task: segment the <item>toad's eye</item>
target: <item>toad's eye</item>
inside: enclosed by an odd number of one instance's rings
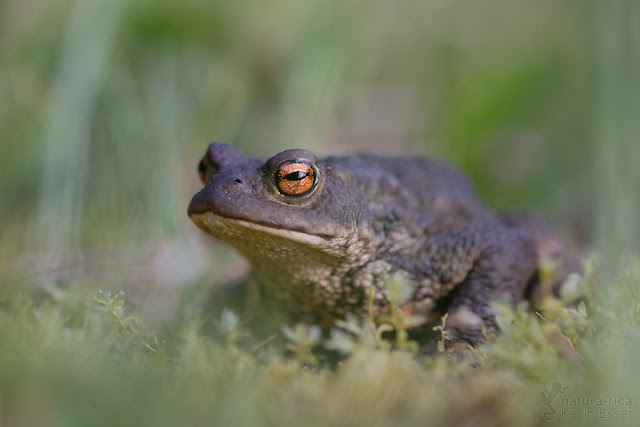
[[[213,163],[205,156],[201,160],[198,165],[198,174],[200,179],[205,186],[210,177],[218,172],[219,168]]]
[[[291,161],[280,166],[276,172],[275,176],[275,180],[279,190],[282,194],[290,196],[301,196],[309,193],[314,187],[317,181],[317,177],[314,168],[308,163],[304,161]]]
[[[198,173],[199,177],[203,184],[206,184],[208,179],[208,175],[207,171],[208,167],[208,163],[206,158],[202,158],[198,165]]]

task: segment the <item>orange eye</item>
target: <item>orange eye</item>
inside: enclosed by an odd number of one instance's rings
[[[313,187],[316,182],[316,177],[315,172],[312,166],[306,162],[302,161],[291,161],[280,166],[276,173],[275,178],[278,188],[283,194],[293,196],[299,196],[308,193]]]
[[[203,184],[206,184],[209,176],[208,177],[208,172],[207,170],[209,166],[208,162],[205,156],[200,161],[198,165],[198,173],[199,177]]]

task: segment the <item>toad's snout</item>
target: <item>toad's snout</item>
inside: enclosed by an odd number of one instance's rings
[[[226,204],[230,203],[233,199],[238,197],[241,193],[245,193],[251,191],[245,179],[239,175],[235,174],[229,174],[227,175],[216,175],[208,181],[203,189],[194,195],[188,207],[187,212],[189,216],[210,212],[217,213],[221,203]]]

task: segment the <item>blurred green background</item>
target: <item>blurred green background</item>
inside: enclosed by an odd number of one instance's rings
[[[182,360],[195,382],[178,383],[191,393],[193,412],[173,400],[175,376],[165,382],[166,366],[137,361],[123,372],[115,368],[99,332],[92,335],[80,320],[85,297],[100,288],[127,291],[127,300],[152,328],[172,323],[184,305],[209,286],[238,276],[247,266],[239,256],[205,236],[187,219],[186,208],[191,196],[200,188],[195,166],[212,139],[237,144],[248,153],[268,157],[286,148],[302,147],[321,155],[366,151],[390,154],[427,155],[449,159],[470,175],[489,204],[499,209],[527,209],[541,214],[582,253],[617,254],[638,250],[640,206],[640,3],[633,0],[425,0],[421,1],[293,0],[256,1],[154,0],[0,0],[0,288],[23,290],[37,305],[12,303],[3,291],[0,306],[17,304],[27,317],[0,317],[13,323],[0,336],[14,351],[0,351],[0,384],[9,394],[0,396],[0,421],[4,407],[25,425],[43,425],[56,418],[59,425],[88,425],[97,410],[106,425],[145,424],[180,424],[186,412],[200,422],[209,418],[207,394],[212,386],[221,400],[220,419],[243,424],[262,419],[259,412],[244,411],[241,400],[247,395],[267,406],[260,392],[278,389],[281,379],[259,386],[243,376],[230,380],[226,373],[201,377],[212,366],[186,349]],[[606,359],[617,373],[608,380],[613,393],[630,395],[636,382],[618,383],[632,367],[638,341],[636,336],[622,360],[612,345]],[[637,325],[637,272],[635,282],[622,285],[634,295],[633,325]],[[325,389],[305,388],[302,396],[326,396]],[[129,354],[119,335],[114,345],[126,361]],[[342,396],[358,398],[346,379]],[[293,406],[279,416],[299,421]],[[91,408],[76,404],[85,396],[93,396]],[[526,392],[535,397],[539,384],[533,383]],[[158,410],[157,399],[165,403],[168,416]],[[476,396],[486,395],[484,378]],[[609,377],[601,372],[592,374],[599,380]],[[22,373],[33,372],[27,385]],[[347,399],[342,414],[351,414]],[[397,404],[409,404],[401,393]]]
[[[302,147],[321,155],[360,151],[438,156],[455,162],[472,177],[486,201],[499,209],[533,209],[555,224],[565,238],[586,250],[596,241],[628,248],[638,245],[639,122],[638,5],[630,1],[511,1],[304,1],[242,2],[142,0],[0,1],[0,179],[1,273],[39,284],[84,277],[99,278],[139,289],[178,289],[208,275],[225,276],[225,271],[242,269],[242,262],[202,237],[185,215],[186,205],[199,186],[195,171],[196,163],[212,139],[234,143],[249,153],[267,157],[285,148]],[[233,268],[215,268],[232,261]]]

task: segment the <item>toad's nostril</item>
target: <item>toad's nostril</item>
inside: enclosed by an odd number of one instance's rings
[[[235,177],[233,178],[233,182],[240,184],[244,183],[243,182],[243,180],[241,178]]]

